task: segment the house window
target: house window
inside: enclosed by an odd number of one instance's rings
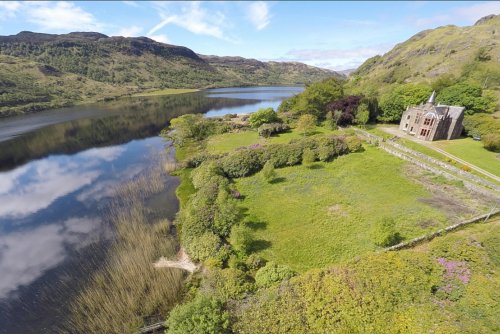
[[[431,120],[429,125],[432,126],[434,122],[434,118],[432,119]]]
[[[423,125],[426,126],[430,125],[432,120],[431,118],[425,118],[424,123]]]
[[[405,126],[405,128],[408,128],[408,123],[406,123]]]
[[[418,124],[420,119],[421,114],[419,112],[416,116],[415,123]]]
[[[430,133],[430,130],[426,129],[422,129],[420,133],[420,135],[425,137],[426,136]]]
[[[411,116],[409,115],[408,114],[406,119],[408,119],[406,120],[410,119]]]

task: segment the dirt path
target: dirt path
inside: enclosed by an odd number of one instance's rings
[[[497,176],[479,167],[453,155],[441,149],[436,147],[428,142],[423,140],[420,140],[412,136],[410,136],[401,131],[397,128],[381,127],[380,129],[390,134],[407,139],[411,140],[417,143],[425,146],[439,153],[444,155],[449,158],[469,167],[474,170],[500,183],[500,177]]]
[[[177,268],[185,270],[192,273],[198,269],[198,266],[194,263],[193,263],[189,257],[185,252],[183,248],[181,248],[177,255],[177,260],[173,261],[174,260],[169,260],[165,257],[161,257],[158,261],[153,264],[155,268]]]

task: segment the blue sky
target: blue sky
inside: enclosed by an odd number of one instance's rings
[[[98,31],[108,35],[137,36],[147,36],[161,42],[186,46],[201,54],[214,55],[240,56],[263,60],[298,61],[317,66],[338,70],[356,67],[369,57],[386,52],[396,44],[405,40],[422,30],[450,24],[461,26],[471,25],[478,19],[489,14],[500,14],[500,2],[443,2],[427,1],[405,2],[224,2],[172,2],[126,1],[102,2],[83,1],[37,2],[1,1],[0,6],[0,35],[12,35],[24,30],[49,33],[65,33],[73,31]]]

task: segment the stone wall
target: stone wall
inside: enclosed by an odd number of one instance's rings
[[[385,248],[385,251],[394,251],[402,249],[409,248],[413,247],[423,242],[429,241],[437,237],[471,224],[483,221],[485,222],[490,218],[500,213],[500,209],[494,208],[491,212],[473,218],[447,227],[420,237],[415,238],[406,242],[400,243],[391,247]]]

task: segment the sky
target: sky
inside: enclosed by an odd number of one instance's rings
[[[32,2],[12,1],[0,1],[0,35],[12,35],[24,30],[47,33],[66,33],[74,31],[96,31],[111,36],[146,36],[160,42],[185,46],[200,54],[226,56],[239,56],[268,61],[297,61],[334,70],[342,70],[355,68],[368,58],[388,51],[396,44],[404,41],[420,31],[450,24],[461,26],[471,25],[480,18],[489,14],[500,14],[500,2],[443,1],[385,2],[333,2],[279,1],[275,2],[255,1],[233,2],[218,1],[198,2],[112,1],[105,2],[91,1],[36,1]]]

